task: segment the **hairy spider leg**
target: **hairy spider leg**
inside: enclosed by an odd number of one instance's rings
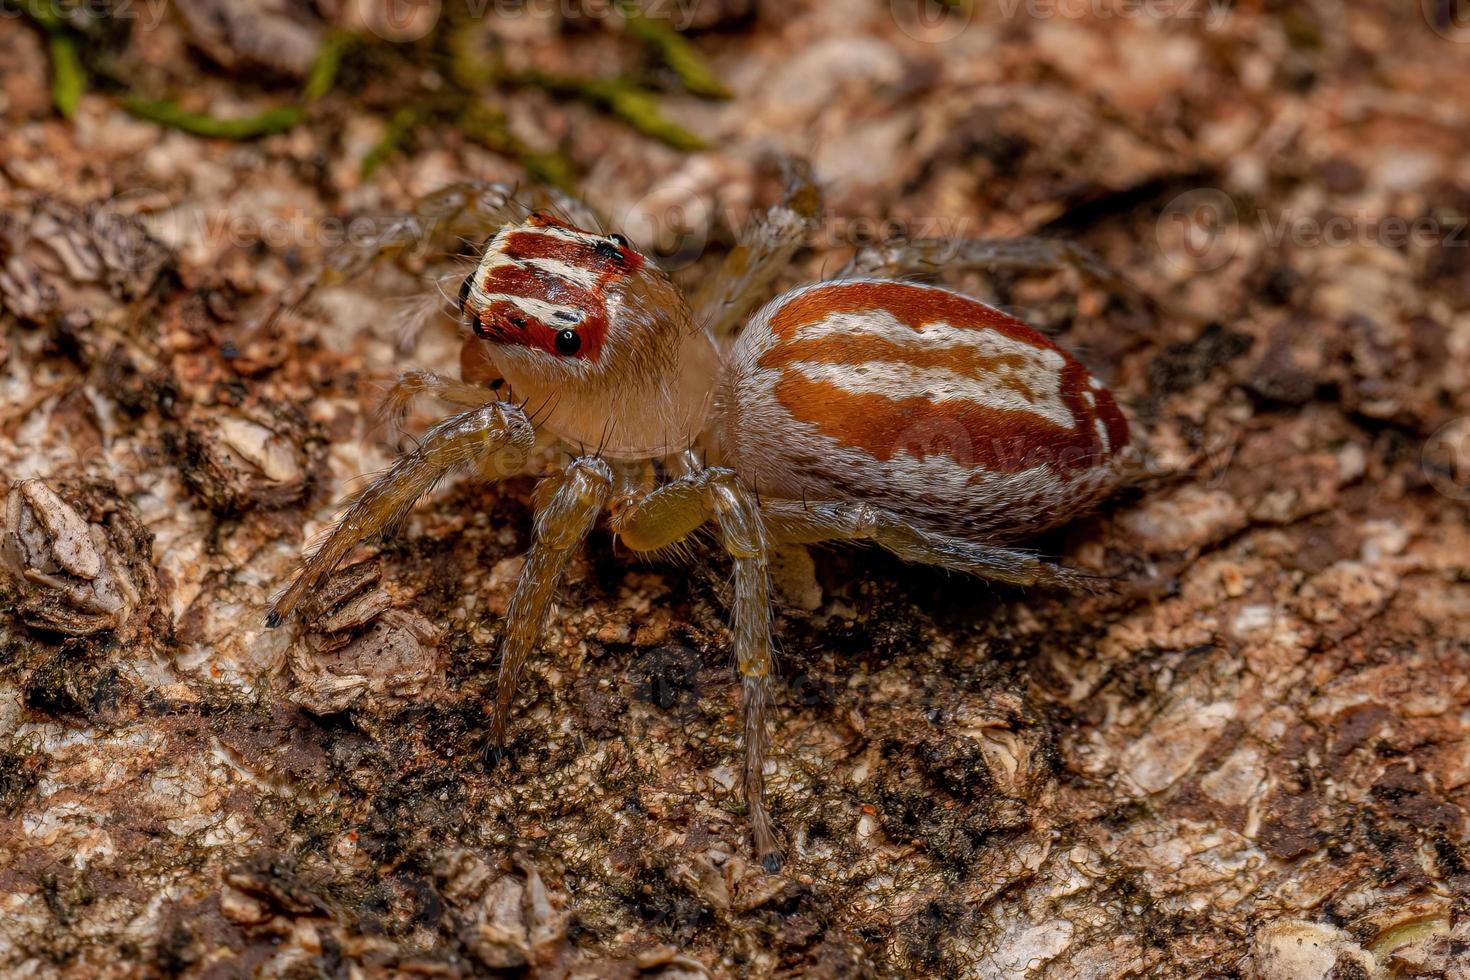
[[[771,541],[783,544],[815,544],[827,542],[872,542],[907,561],[944,568],[1014,585],[1055,587],[1094,592],[1105,585],[1106,580],[1046,561],[1025,550],[980,543],[919,528],[895,514],[865,503],[838,501],[806,502],[790,500],[767,500],[761,506]]]
[[[267,626],[277,627],[290,617],[303,598],[323,580],[359,541],[390,530],[405,518],[415,502],[449,473],[475,467],[483,478],[507,477],[523,469],[535,440],[534,427],[520,407],[505,402],[495,402],[446,418],[428,429],[416,449],[401,455],[381,474],[352,497],[345,510],[300,569],[291,585],[276,601],[267,617]]]
[[[813,181],[809,165],[803,160],[788,160],[788,184],[782,201],[764,213],[730,252],[714,275],[704,281],[691,301],[697,321],[715,338],[727,336],[736,331],[756,305],[763,301],[774,278],[788,266],[793,255],[805,242],[818,220],[821,207],[821,192]]]
[[[771,686],[773,666],[767,547],[763,521],[753,496],[742,484],[733,470],[714,467],[677,479],[624,506],[613,518],[613,529],[628,546],[638,551],[654,551],[674,545],[712,519],[718,527],[723,547],[734,564],[734,600],[732,630],[736,666],[742,678],[745,756],[743,771],[743,790],[758,854],[764,866],[774,873],[783,861],[765,801],[764,765],[768,744],[767,714],[772,698]]]
[[[833,278],[877,277],[891,278],[973,270],[989,272],[1008,270],[1035,272],[1074,270],[1094,280],[1111,291],[1125,295],[1149,308],[1174,315],[1184,315],[1152,296],[1117,270],[1108,265],[1089,249],[1073,242],[1036,236],[1022,236],[1013,238],[969,239],[949,237],[920,238],[868,246],[858,251]]]
[[[543,632],[551,600],[565,572],[568,561],[589,532],[607,502],[613,485],[613,474],[607,463],[594,455],[574,459],[567,468],[540,481],[534,495],[535,513],[532,542],[508,609],[495,702],[492,713],[491,745],[498,749],[504,745],[511,705],[521,670]]]
[[[411,370],[402,373],[388,390],[377,412],[378,421],[395,437],[402,432],[402,427],[415,403],[422,398],[431,397],[462,408],[475,408],[500,400],[499,393],[484,386],[446,378],[430,370]]]

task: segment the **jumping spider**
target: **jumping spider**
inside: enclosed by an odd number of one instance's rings
[[[669,549],[711,521],[734,566],[733,646],[743,683],[745,756],[743,786],[757,853],[772,871],[782,860],[764,798],[763,774],[773,667],[767,554],[774,544],[870,541],[905,559],[1020,585],[1079,587],[1088,577],[1007,545],[1016,538],[1054,526],[1097,503],[1117,484],[1129,427],[1109,391],[1069,354],[1018,319],[956,292],[896,278],[935,268],[1051,268],[1078,264],[1079,252],[1042,239],[927,241],[865,250],[834,278],[790,289],[748,315],[816,218],[817,193],[801,172],[786,195],[691,300],[624,236],[590,231],[547,209],[517,213],[509,196],[478,204],[494,230],[459,294],[459,312],[472,335],[464,342],[461,382],[418,371],[403,375],[388,398],[395,412],[425,394],[462,409],[429,428],[418,443],[357,494],[268,614],[270,626],[282,624],[360,540],[390,528],[447,473],[466,470],[494,480],[522,470],[535,447],[564,446],[571,461],[536,485],[533,543],[507,613],[490,738],[502,745],[519,673],[544,629],[549,605],[571,556],[606,509],[612,533],[637,552]],[[474,189],[440,197],[465,206]]]

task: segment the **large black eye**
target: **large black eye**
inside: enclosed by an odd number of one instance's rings
[[[624,261],[624,257],[621,246],[626,244],[625,239],[621,243],[610,240],[599,240],[595,247],[595,251],[599,257],[607,261],[620,263]],[[618,240],[622,236],[612,236]]]
[[[630,246],[628,240],[621,234],[615,233],[609,236],[614,243],[623,248]]]
[[[468,276],[464,281],[459,291],[459,309],[462,314],[464,313],[467,300],[472,284],[473,276]]]
[[[555,347],[558,353],[568,356],[575,354],[580,349],[581,343],[580,336],[574,331],[569,329],[558,332],[555,338]]]

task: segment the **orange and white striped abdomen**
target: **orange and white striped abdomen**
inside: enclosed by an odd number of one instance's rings
[[[1116,484],[1119,456],[1129,443],[1128,424],[1108,390],[1075,359],[1028,325],[978,301],[942,288],[888,280],[839,280],[796,288],[771,301],[755,315],[734,344],[722,383],[716,433],[724,460],[765,495],[812,500],[859,499],[894,511],[936,530],[996,539],[1043,530],[1094,504]]]

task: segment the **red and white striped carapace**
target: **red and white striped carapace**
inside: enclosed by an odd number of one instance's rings
[[[733,341],[704,324],[737,324],[795,248],[775,233],[733,254],[706,289],[697,312],[664,273],[620,236],[593,233],[539,211],[496,232],[460,293],[460,310],[471,333],[462,354],[463,383],[411,371],[395,387],[390,402],[402,410],[418,394],[434,395],[462,410],[438,423],[357,496],[275,605],[267,621],[278,626],[357,543],[399,521],[414,501],[454,469],[500,478],[525,467],[537,442],[562,447],[576,457],[537,485],[533,543],[506,617],[491,739],[503,741],[518,672],[535,645],[569,556],[606,509],[614,532],[634,550],[653,551],[676,544],[712,521],[734,566],[732,637],[746,709],[743,788],[756,844],[768,868],[778,863],[775,833],[763,802],[765,723],[773,665],[766,554],[773,544],[868,540],[904,558],[1020,585],[1079,586],[1087,577],[1002,543],[1051,526],[1097,502],[1115,483],[1129,428],[1109,392],[1065,351],[1020,321],[953,291],[895,280],[842,279],[792,289],[758,311]],[[772,209],[767,227],[789,226],[804,198],[794,190],[788,210]]]
[[[473,334],[461,359],[477,382],[499,374],[517,395],[543,408],[540,427],[567,445],[600,446],[605,455],[619,459],[650,459],[692,446],[708,414],[719,362],[712,340],[695,326],[687,301],[663,272],[619,235],[605,235],[579,229],[547,213],[535,212],[523,223],[506,226],[488,242],[477,268],[461,288],[460,307]]]

